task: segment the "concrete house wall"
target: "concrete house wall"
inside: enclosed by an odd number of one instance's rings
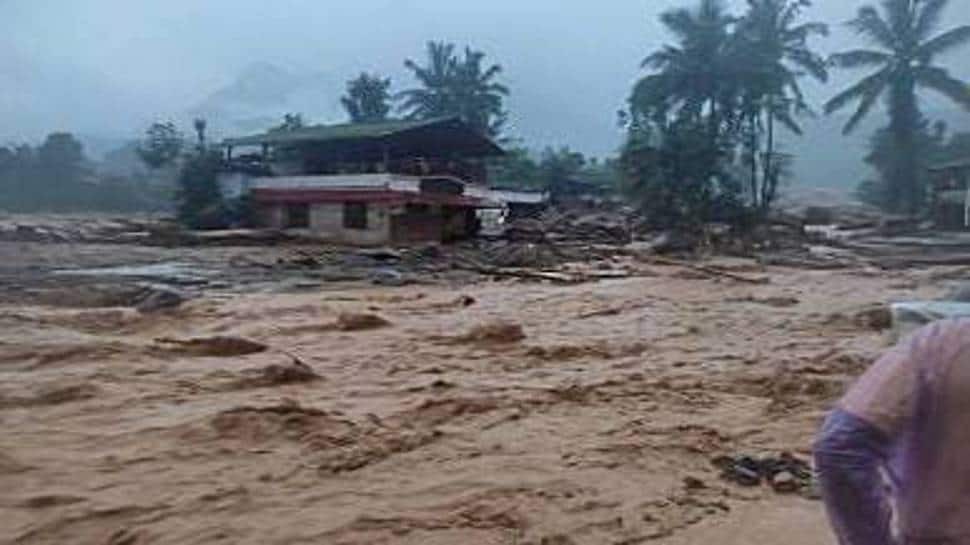
[[[344,203],[317,203],[310,206],[310,229],[317,235],[330,241],[355,245],[376,245],[385,244],[390,241],[390,230],[389,211],[385,205],[367,203],[367,229],[349,229],[344,226]]]
[[[390,210],[385,204],[367,203],[367,229],[351,229],[344,226],[344,203],[313,203],[309,205],[309,225],[306,230],[309,234],[322,240],[337,243],[366,246],[388,244],[391,240],[391,229]],[[288,215],[288,206],[284,204],[274,204],[261,207],[260,215],[262,224],[273,229],[287,229],[290,223]]]

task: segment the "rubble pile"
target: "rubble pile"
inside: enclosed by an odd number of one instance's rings
[[[524,219],[513,222],[506,228],[504,236],[507,240],[518,242],[576,242],[596,244],[625,245],[633,241],[633,231],[630,226],[635,222],[635,216],[632,211],[606,211],[591,213],[583,213],[572,210],[560,210],[552,209],[536,219]]]
[[[810,493],[813,486],[813,474],[811,466],[806,462],[797,458],[790,453],[783,453],[776,457],[770,456],[760,458],[749,456],[721,456],[712,460],[712,464],[721,471],[721,479],[746,487],[754,487],[766,484],[778,493],[787,494],[803,492]]]

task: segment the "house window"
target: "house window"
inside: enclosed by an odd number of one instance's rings
[[[310,208],[308,203],[295,203],[287,205],[286,210],[286,228],[291,229],[305,229],[310,227]]]
[[[343,213],[343,226],[347,229],[364,230],[368,229],[368,208],[366,203],[349,202],[344,204]]]

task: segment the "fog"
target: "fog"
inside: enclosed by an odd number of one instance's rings
[[[392,76],[397,91],[412,84],[402,65],[405,58],[421,56],[427,40],[447,40],[480,48],[505,68],[505,81],[511,88],[509,133],[531,146],[568,145],[591,154],[608,154],[621,142],[615,116],[638,75],[640,59],[669,39],[657,20],[658,14],[672,6],[690,4],[689,0],[611,0],[604,2],[549,0],[359,0],[350,3],[327,0],[69,0],[0,0],[1,33],[0,80],[0,142],[34,140],[53,130],[70,130],[93,142],[129,138],[141,132],[147,123],[160,117],[185,122],[195,114],[211,117],[218,133],[239,132],[294,109],[316,122],[340,121],[339,98],[345,80],[365,69]],[[817,44],[822,51],[832,51],[859,43],[843,25],[863,2],[852,0],[819,0],[807,16],[833,24],[834,36]],[[944,26],[970,23],[970,15],[959,0],[952,3]],[[808,86],[817,104],[837,90],[851,75],[838,74],[827,89]],[[970,77],[970,60],[966,56],[944,60],[959,76]],[[276,80],[271,89],[253,90],[269,79]],[[839,124],[819,122],[826,132]]]

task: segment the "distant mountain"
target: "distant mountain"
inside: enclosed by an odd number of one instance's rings
[[[213,92],[200,103],[190,108],[187,113],[191,118],[200,117],[207,119],[212,134],[218,136],[237,135],[260,131],[280,122],[286,113],[301,113],[308,121],[325,122],[337,122],[343,115],[338,99],[343,92],[343,82],[325,73],[296,74],[269,63],[255,63],[245,68],[236,79],[226,86]]]

